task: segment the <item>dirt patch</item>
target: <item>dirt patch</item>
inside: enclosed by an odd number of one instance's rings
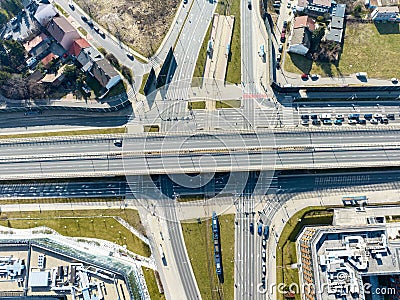
[[[147,57],[151,57],[158,48],[167,32],[174,17],[181,1],[177,0],[154,0],[150,1],[136,0],[120,0],[116,1],[102,0],[77,0],[78,5],[90,15],[95,20],[121,41],[130,46]]]

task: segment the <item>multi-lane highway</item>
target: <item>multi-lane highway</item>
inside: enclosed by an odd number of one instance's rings
[[[68,177],[89,176],[158,174],[175,173],[222,172],[260,170],[311,169],[399,165],[400,161],[400,150],[398,146],[398,130],[387,131],[349,130],[350,131],[283,132],[273,135],[269,132],[254,134],[244,134],[186,135],[166,136],[158,135],[149,137],[137,136],[127,136],[122,147],[115,146],[113,136],[99,137],[83,137],[47,139],[35,139],[22,141],[6,140],[0,143],[0,163],[2,167],[2,178],[45,178],[53,176]]]

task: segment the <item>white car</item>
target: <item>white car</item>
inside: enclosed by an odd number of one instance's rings
[[[348,124],[353,125],[353,124],[357,124],[357,120],[351,119],[349,121],[348,119]]]
[[[262,252],[262,259],[265,260],[266,258],[266,250],[263,249]]]
[[[264,261],[262,264],[262,273],[265,274],[266,274],[266,266]]]
[[[382,114],[376,113],[372,116],[376,119],[380,119],[384,116]]]
[[[378,120],[374,118],[370,120],[370,123],[373,124],[378,124]]]

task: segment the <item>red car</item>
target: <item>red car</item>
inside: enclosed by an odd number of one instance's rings
[[[301,75],[301,79],[306,80],[308,79],[309,75],[304,73]]]

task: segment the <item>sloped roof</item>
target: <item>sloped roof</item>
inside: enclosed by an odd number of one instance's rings
[[[76,57],[78,56],[82,49],[89,47],[90,47],[90,45],[85,39],[81,38],[76,40],[75,40],[68,51],[70,55],[74,55]]]
[[[52,53],[50,53],[40,61],[43,63],[44,67],[45,66],[50,63],[53,59],[57,59],[58,57],[57,55],[51,52]]]
[[[314,0],[311,2],[315,5],[318,5],[327,7],[331,7],[332,3],[332,0]]]
[[[294,27],[294,29],[304,27],[308,27],[311,31],[315,30],[315,20],[310,17],[305,15],[306,16],[300,16],[295,18]]]
[[[60,44],[65,34],[69,32],[73,32],[76,31],[74,27],[68,22],[66,18],[65,18],[61,16],[59,17],[54,17],[49,23],[47,27],[47,29],[52,36],[53,36]]]
[[[101,60],[94,62],[92,70],[92,72],[101,85],[104,87],[108,84],[109,80],[114,77],[119,75],[118,73],[112,65],[105,59],[101,59]]]
[[[41,34],[37,36],[31,40],[27,42],[23,45],[25,49],[27,52],[32,51],[30,50],[34,48],[38,45],[43,41],[48,38],[46,34],[42,33]]]
[[[310,46],[310,32],[307,27],[301,27],[293,30],[293,34],[291,38],[290,44],[292,45],[301,44],[305,45],[308,49]]]

